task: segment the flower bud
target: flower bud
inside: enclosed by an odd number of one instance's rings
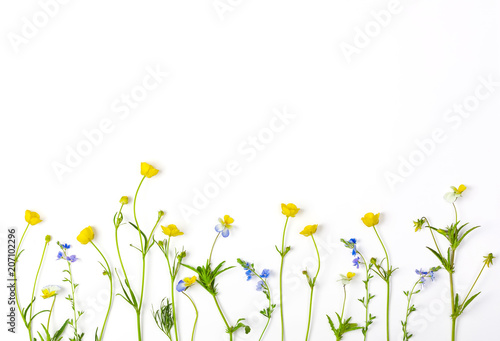
[[[119,202],[123,205],[129,204],[128,203],[129,199],[128,196],[122,196]]]
[[[45,240],[46,243],[50,242],[51,240],[52,239],[50,235],[46,235]]]
[[[160,219],[164,216],[164,212],[161,210],[159,211],[158,212],[158,219]]]

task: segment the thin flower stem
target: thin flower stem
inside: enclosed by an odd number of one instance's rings
[[[228,332],[230,337],[230,341],[234,340],[233,339],[232,332],[230,331],[230,327],[226,318],[224,315],[222,310],[218,302],[216,295],[212,294],[213,297],[216,305],[221,316],[227,329],[227,333]]]
[[[425,216],[424,218],[426,221],[430,232],[434,241],[436,247],[439,254],[442,255],[442,254],[439,247],[436,239],[435,238],[433,231],[430,227],[430,224],[427,218]]]
[[[50,329],[49,328],[51,316],[54,306],[57,295],[55,295],[53,300],[49,313],[47,324],[47,330],[49,333]]]
[[[195,310],[196,315],[194,324],[192,334],[191,341],[194,341],[194,337],[197,323],[198,317],[198,311],[196,306],[194,302],[189,295],[188,295],[183,291],[182,293],[190,300]]]
[[[142,184],[146,177],[144,175],[139,184],[134,197],[133,208],[134,219],[136,224],[140,239],[141,243],[141,249],[142,251],[144,247],[141,234],[140,231],[141,231],[139,225],[136,214],[136,203],[139,190]]]
[[[142,239],[141,230],[137,219],[136,210],[136,204],[138,193],[144,180],[145,180],[146,176],[143,176],[139,184],[134,197],[133,210],[134,218],[139,235],[140,243],[141,241],[142,259],[142,268],[141,287],[141,291],[139,303],[137,307],[136,306],[137,321],[138,337],[139,341],[143,340],[142,339],[141,330],[141,314],[142,304],[144,296],[145,276],[146,268],[146,264],[145,260],[146,252],[144,243]]]
[[[478,280],[480,277],[486,266],[486,263],[485,263],[482,268],[473,284],[468,293],[463,301],[464,304],[467,300],[467,299],[471,293]]]
[[[454,290],[453,273],[454,269],[455,253],[455,249],[452,249],[451,253],[450,272],[449,270],[450,286],[451,303],[452,313],[452,322],[451,341],[455,341],[456,326],[456,322],[457,316],[455,316],[455,311],[457,307],[455,307],[455,294]],[[457,208],[455,204],[456,203],[452,203],[454,209],[455,217],[455,222],[458,223],[458,215]]]
[[[268,294],[267,296],[269,304],[269,311],[271,310],[272,304],[271,291],[267,281],[251,268],[249,268],[250,271],[264,283],[263,288],[265,290],[267,290]],[[271,317],[267,317],[267,322],[260,336],[259,341],[262,340],[263,337],[268,326],[270,322]]]
[[[283,231],[282,244],[281,251],[281,255],[280,276],[280,305],[281,327],[281,340],[284,341],[284,324],[283,303],[283,270],[284,260],[285,242],[285,238],[287,225],[289,218],[288,216],[287,216]]]
[[[366,340],[367,336],[368,327],[369,313],[369,309],[368,307],[370,299],[369,288],[368,284],[369,278],[369,268],[364,257],[363,256],[359,251],[356,251],[361,257],[365,266],[366,274],[366,282],[365,286],[366,292],[366,300],[367,298],[365,309],[366,307],[365,318],[365,327],[364,340]]]
[[[22,310],[20,303],[19,294],[17,287],[17,269],[16,271],[19,254],[19,251],[25,235],[30,225],[29,222],[23,233],[19,243],[16,249],[14,260],[15,260],[14,265],[14,270],[13,274],[14,286],[15,299],[18,310],[21,312]],[[22,314],[21,315],[24,323],[28,330],[29,336],[29,340],[31,341],[32,337],[31,324],[28,325],[27,321],[26,320]]]
[[[213,243],[210,254],[209,259],[209,264],[210,266],[211,262],[212,255],[216,242],[218,239],[221,233],[219,232],[216,237]]]
[[[72,273],[71,268],[71,262],[67,260],[68,268],[68,272],[70,276],[70,281],[72,297],[72,307],[74,315],[74,325],[73,323],[75,340],[78,340],[78,334],[77,323],[78,319],[77,318],[77,314],[75,298],[75,287],[73,281]],[[66,257],[67,259],[66,254],[65,254],[65,259]]]
[[[128,283],[128,277],[123,263],[120,251],[118,240],[118,226],[115,226],[115,239],[117,250],[118,255],[122,270],[127,281]],[[123,207],[124,205],[122,204],[120,209],[118,213],[118,215],[120,215]]]
[[[308,340],[309,333],[311,321],[313,298],[314,287],[319,273],[321,264],[319,251],[313,235],[311,233],[312,240],[314,244],[316,251],[318,259],[318,268],[315,276],[312,281],[312,283],[310,295],[310,300],[309,309],[308,322],[306,334],[306,341]]]
[[[271,317],[268,317],[266,324],[260,336],[259,341],[261,341],[267,329],[270,322]],[[271,308],[272,302],[271,304],[271,299],[269,296],[269,302]]]
[[[408,293],[408,300],[407,305],[405,322],[403,326],[403,331],[404,337],[403,341],[408,341],[407,334],[407,327],[408,319],[410,312],[410,308],[411,300],[412,296],[414,293],[415,288],[421,280],[420,279],[416,281],[410,293]]]
[[[176,340],[178,340],[178,334],[176,318],[175,302],[174,289],[175,278],[175,274],[173,270],[169,259],[169,255],[171,236],[169,236],[167,241],[166,252],[165,257],[166,255],[169,270],[171,278],[171,292],[172,308],[174,325],[174,329]]]
[[[345,309],[346,295],[346,286],[344,283],[343,288],[344,293],[343,304],[342,309],[341,316],[340,320],[343,321],[344,309]],[[341,323],[343,323],[342,321]]]
[[[384,251],[386,258],[387,267],[387,271],[386,275],[387,275],[386,281],[387,285],[387,296],[386,317],[386,325],[387,341],[391,340],[390,339],[389,328],[389,320],[390,298],[390,278],[391,274],[390,265],[388,254],[385,246],[377,231],[375,226],[373,226],[375,232],[384,250]]]
[[[106,259],[102,253],[99,249],[93,242],[94,241],[90,241],[91,243],[101,256],[103,259],[106,265],[107,269],[107,273],[110,283],[110,296],[108,308],[105,317],[101,330],[100,336],[98,340],[100,341],[102,340],[105,328],[109,315],[112,304],[113,298],[113,288],[112,273],[109,265]]]
[[[140,310],[136,310],[137,329],[138,335],[138,340],[140,341],[142,340],[141,325],[141,317]]]
[[[452,315],[452,336],[450,340],[455,341],[456,320],[456,317],[454,316],[455,310],[455,301],[454,297],[455,295],[454,291],[453,274],[454,262],[455,254],[455,250],[452,250],[451,255],[450,269],[449,273],[450,285],[451,305]]]
[[[42,256],[37,271],[34,282],[33,287],[31,299],[30,314],[30,326],[31,328],[32,312],[32,308],[33,310],[35,292],[39,274],[43,261],[45,254],[46,249],[49,242],[46,241],[44,247],[42,254]]]

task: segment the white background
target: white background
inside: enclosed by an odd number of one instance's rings
[[[64,263],[56,262],[57,240],[72,243],[79,260],[74,266],[75,279],[79,284],[77,305],[87,311],[80,322],[90,339],[104,316],[108,282],[101,274],[95,249],[77,244],[75,238],[81,229],[91,224],[96,229],[96,242],[118,268],[112,221],[120,196],[133,194],[140,179],[139,163],[146,160],[161,170],[158,176],[146,181],[140,193],[138,215],[144,226],[152,226],[159,208],[168,212],[162,224],[175,223],[186,233],[174,241],[188,250],[187,264],[202,264],[209,254],[217,218],[229,213],[236,222],[229,238],[218,241],[213,259],[234,264],[238,256],[254,262],[259,269],[270,268],[272,289],[278,294],[279,257],[273,246],[280,243],[284,220],[279,205],[291,201],[303,209],[290,223],[286,242],[294,248],[286,259],[285,306],[287,341],[304,340],[309,292],[302,270],[315,271],[316,261],[312,242],[297,233],[307,224],[320,223],[317,235],[323,261],[315,298],[311,340],[334,339],[325,316],[341,309],[342,291],[337,275],[353,270],[350,253],[338,242],[339,238],[358,237],[360,250],[369,257],[384,255],[375,235],[359,219],[368,211],[382,212],[380,231],[397,271],[392,280],[391,339],[400,339],[400,323],[406,307],[402,291],[409,289],[417,278],[413,270],[437,265],[437,261],[424,247],[433,243],[428,232],[413,233],[413,220],[425,215],[439,228],[453,222],[452,207],[441,198],[451,185],[468,184],[469,188],[458,204],[461,219],[483,227],[472,234],[458,250],[456,286],[463,298],[481,267],[483,256],[490,252],[499,255],[498,208],[500,204],[498,148],[499,83],[480,93],[483,100],[472,97],[485,79],[500,81],[498,4],[493,1],[401,1],[382,29],[373,16],[390,7],[387,1],[224,1],[232,9],[220,15],[210,1],[70,1],[59,6],[45,24],[41,15],[32,35],[16,45],[13,41],[42,10],[38,1],[3,1],[0,8],[2,38],[0,147],[3,166],[0,170],[2,249],[6,246],[6,228],[24,229],[24,209],[39,211],[44,221],[29,231],[19,266],[20,287],[25,306],[46,233],[53,236],[40,280],[40,286],[62,283]],[[458,321],[458,340],[494,340],[498,318],[500,272],[496,263],[479,281],[477,289],[483,292]],[[409,324],[416,340],[449,340],[450,322],[446,273],[438,273],[436,281],[415,298],[417,310]],[[238,340],[257,340],[265,321],[256,313],[265,305],[253,282],[246,282],[242,269],[235,269],[220,277],[220,301],[231,322],[246,316],[254,331],[248,336],[238,333]],[[156,247],[150,252],[143,319],[145,340],[164,339],[149,313],[169,291],[165,259]],[[197,340],[225,340],[224,327],[209,295],[199,285],[189,290],[200,310]],[[105,338],[133,340],[136,332],[134,311],[120,298],[115,299]],[[193,215],[182,214],[182,207],[192,207],[195,194],[213,182],[209,172],[219,172],[236,161],[239,171]],[[372,313],[379,316],[368,333],[371,340],[384,339],[385,289],[383,281],[374,277]],[[122,248],[136,291],[139,285],[139,256],[128,244],[136,241],[136,234],[125,225],[120,232]],[[361,323],[365,312],[357,300],[364,292],[360,277],[349,287],[347,313]],[[178,296],[181,340],[189,340],[194,314],[189,302]],[[154,90],[140,92],[149,68],[170,72]],[[340,47],[353,43],[368,28],[370,39],[348,59]],[[58,300],[52,326],[63,321],[70,313],[68,301]],[[280,333],[278,309],[265,339],[278,340]],[[145,95],[126,115],[121,96],[132,96]],[[8,340],[24,340],[28,337],[19,320],[17,335],[8,334]],[[276,111],[294,116],[285,125],[275,119]],[[401,176],[393,187],[386,179],[388,172]],[[103,120],[112,126],[103,133],[95,133]],[[361,332],[352,332],[344,340],[362,340]],[[453,106],[465,104],[471,109],[459,114]],[[425,141],[428,150],[424,156],[416,141]],[[84,132],[94,131],[94,145],[90,144]],[[125,221],[132,219],[130,206],[125,207]],[[7,313],[5,288],[1,314]],[[79,148],[86,156],[68,156]],[[257,138],[259,151],[249,143]],[[431,146],[432,134],[441,135]],[[37,301],[37,309],[50,303]],[[181,276],[193,275],[183,268]]]

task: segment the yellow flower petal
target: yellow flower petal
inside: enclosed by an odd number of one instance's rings
[[[33,225],[35,225],[41,222],[40,215],[34,211],[26,210],[25,213],[25,220],[28,224]]]
[[[94,236],[94,234],[93,230],[91,226],[88,226],[80,232],[81,233],[77,236],[77,240],[84,245],[89,243],[89,242],[93,240]]]
[[[194,276],[190,278],[188,277],[184,278],[183,280],[186,287],[189,287],[196,283],[196,276]]]
[[[457,194],[461,194],[468,188],[464,185],[462,184],[458,187],[457,192]]]
[[[350,279],[352,279],[356,274],[352,272],[348,272],[347,274],[347,278]]]
[[[298,212],[300,210],[296,205],[292,203],[286,204],[282,203],[281,206],[282,210],[282,214],[288,217],[295,217],[295,216]]]
[[[372,227],[378,224],[379,222],[380,213],[375,214],[370,212],[370,213],[365,214],[365,216],[361,218],[361,219],[366,226],[368,227]]]
[[[225,215],[224,218],[224,223],[226,226],[232,224],[234,221],[234,219],[228,215]]]
[[[149,164],[144,162],[142,162],[141,165],[141,175],[145,176],[149,178],[153,177],[154,176],[158,173],[158,172],[159,171]]]
[[[168,236],[173,237],[179,236],[185,234],[179,230],[176,225],[172,224],[171,224],[167,226],[161,226],[161,228],[164,234]]]
[[[300,233],[301,234],[307,237],[313,235],[317,230],[318,225],[316,224],[314,225],[309,225],[304,228]]]

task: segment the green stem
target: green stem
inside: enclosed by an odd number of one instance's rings
[[[271,291],[269,286],[266,280],[260,276],[257,272],[253,271],[255,270],[251,268],[248,270],[251,270],[253,274],[257,277],[264,283],[263,288],[263,290],[267,290],[268,294],[266,296],[268,300],[269,304],[269,311],[271,311],[272,304]],[[270,322],[270,318],[269,316],[266,324],[260,336],[259,341],[262,339],[268,326]]]
[[[195,340],[194,339],[195,331],[197,323],[198,317],[198,311],[196,306],[194,302],[189,295],[188,295],[183,291],[182,293],[190,300],[195,310],[196,315],[194,324],[192,334],[191,341]]]
[[[141,316],[140,309],[136,309],[136,318],[137,322],[138,340],[140,341],[142,340],[141,325]]]
[[[451,336],[452,341],[455,341],[456,319],[456,317],[454,317],[455,311],[455,302],[454,298],[455,294],[454,291],[453,274],[454,262],[455,254],[455,250],[451,250],[451,258],[449,275],[450,283],[451,306],[452,314],[452,338]]]
[[[165,257],[166,256],[168,266],[170,275],[171,277],[171,292],[172,308],[174,325],[174,329],[176,340],[178,341],[178,334],[176,318],[175,302],[174,289],[175,278],[175,274],[172,268],[169,257],[169,250],[171,238],[169,235],[167,242],[166,251]]]
[[[343,323],[343,318],[345,306],[346,298],[346,286],[344,283],[343,288],[344,294],[342,310],[341,315],[340,321],[342,321],[339,323]]]
[[[285,224],[283,231],[282,244],[281,251],[281,255],[280,276],[280,305],[281,327],[281,340],[283,341],[284,339],[284,325],[283,304],[283,272],[284,258],[285,240],[285,236],[287,225],[289,218],[288,216],[287,216]]]
[[[313,235],[311,235],[316,251],[318,259],[318,268],[315,276],[312,281],[312,283],[310,295],[309,314],[308,319],[308,324],[306,334],[306,341],[308,340],[309,333],[311,320],[312,310],[313,298],[313,294],[314,288],[320,269],[321,264],[319,251]]]
[[[212,252],[213,254],[214,247],[218,238],[219,238],[220,234],[220,232],[219,232],[216,237],[213,243],[210,254],[209,259],[209,265],[211,264]]]
[[[383,248],[386,257],[387,269],[387,275],[386,279],[387,287],[387,295],[386,316],[386,325],[387,341],[391,340],[390,339],[389,328],[389,320],[390,298],[390,280],[391,272],[389,259],[387,251],[385,246],[377,231],[375,226],[373,226],[375,232]]]
[[[31,330],[32,315],[32,311],[33,309],[35,292],[39,274],[43,261],[48,242],[45,242],[45,243],[38,269],[36,274],[32,292],[31,301],[32,302],[30,308],[30,328]]]
[[[120,251],[118,240],[118,226],[115,226],[115,241],[118,255],[121,267],[125,277],[128,283],[128,277],[123,263]],[[118,215],[120,215],[123,207],[123,203],[122,205],[119,212],[118,211]]]
[[[144,248],[144,247],[141,234],[139,225],[136,214],[136,203],[139,190],[146,176],[145,177],[144,175],[139,184],[134,197],[133,208],[134,219],[136,224],[139,235],[139,236],[141,243],[141,250],[145,249]]]
[[[467,299],[471,293],[473,289],[481,275],[486,266],[486,263],[485,263],[482,268],[473,284],[468,293],[463,301],[464,304],[467,300]]]
[[[410,314],[410,307],[412,295],[414,294],[415,287],[417,286],[420,281],[420,278],[419,280],[415,282],[414,286],[413,286],[411,291],[408,295],[408,300],[407,305],[405,322],[403,326],[403,334],[404,336],[403,341],[408,341],[407,334],[407,328],[408,318]]]
[[[20,304],[19,295],[17,288],[17,269],[16,271],[19,254],[19,251],[21,247],[22,242],[27,231],[30,225],[29,222],[23,233],[19,243],[16,249],[15,255],[14,270],[13,275],[14,285],[14,289],[16,305],[20,313],[21,311],[22,313],[22,309]],[[29,325],[23,315],[21,313],[21,316],[25,325],[28,330],[29,336],[30,341],[32,340],[31,322]]]
[[[216,305],[221,316],[223,320],[225,325],[226,325],[227,330],[230,336],[230,341],[234,340],[233,339],[232,334],[232,332],[230,332],[230,327],[227,320],[224,315],[216,297],[216,295],[212,294],[213,297]]]
[[[366,274],[366,281],[365,285],[366,293],[366,300],[367,298],[365,309],[366,310],[365,315],[365,327],[364,340],[366,340],[367,336],[368,325],[369,315],[369,309],[368,307],[370,299],[369,288],[368,284],[369,278],[369,268],[364,257],[363,256],[358,250],[357,252],[361,257],[365,266]]]
[[[455,221],[457,224],[458,220],[458,214],[457,209],[455,203],[452,203],[454,209],[455,215]]]
[[[261,341],[265,333],[265,332],[267,329],[270,322],[270,317],[268,317],[267,322],[260,336],[259,341]]]
[[[137,219],[136,210],[136,204],[138,193],[144,180],[146,177],[144,175],[139,184],[134,197],[133,210],[134,218],[138,232],[141,244],[142,256],[142,270],[141,287],[141,291],[139,303],[137,307],[136,306],[137,321],[138,335],[139,341],[142,340],[141,331],[141,311],[144,294],[145,278],[146,263],[145,262],[145,246],[143,241],[139,224]]]
[[[101,341],[104,333],[105,327],[107,323],[108,318],[112,304],[113,294],[113,286],[112,275],[110,267],[106,259],[102,253],[96,245],[91,241],[90,240],[91,243],[101,256],[106,264],[108,276],[110,283],[110,296],[108,308],[105,317],[101,331],[100,338],[99,336],[99,341]]]
[[[442,254],[439,247],[436,239],[435,238],[433,231],[430,227],[430,224],[427,218],[425,216],[424,218],[426,221],[431,234],[433,239],[438,252],[442,257]]]
[[[68,268],[68,272],[70,276],[70,281],[72,296],[72,307],[74,314],[74,323],[73,328],[74,326],[74,332],[75,340],[78,340],[78,334],[77,323],[78,319],[77,318],[77,314],[75,298],[75,289],[72,276],[71,266],[71,262],[67,260]]]
[[[57,295],[55,296],[54,297],[53,302],[50,309],[47,323],[47,332],[49,332],[49,328],[51,316],[54,306]]]

